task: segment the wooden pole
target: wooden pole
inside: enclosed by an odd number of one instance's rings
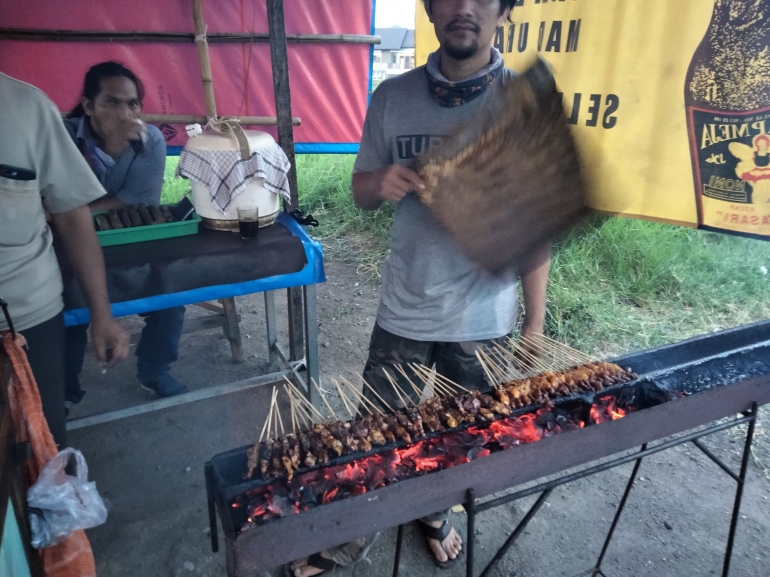
[[[208,119],[206,116],[198,115],[181,115],[159,114],[142,114],[141,119],[149,123],[189,124],[196,123],[203,125],[207,123]],[[242,125],[276,125],[277,121],[276,117],[260,116],[235,116],[234,118],[240,121]],[[294,117],[291,122],[295,125],[300,125],[301,121],[299,117]]]
[[[206,31],[201,4],[201,0],[191,0],[195,34],[195,41],[197,45],[200,64],[206,110],[206,114],[209,118],[213,118],[217,117],[216,110],[212,74],[207,42],[206,37]]]
[[[267,14],[277,122],[278,143],[286,154],[290,164],[288,176],[291,200],[286,210],[291,211],[298,208],[298,189],[294,147],[288,60],[283,0],[267,0]],[[299,286],[287,289],[289,325],[289,352],[290,360],[297,360],[304,348],[304,327],[302,290]]]

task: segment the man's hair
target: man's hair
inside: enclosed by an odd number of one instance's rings
[[[499,14],[503,14],[506,9],[510,10],[508,20],[511,21],[511,15],[514,7],[518,0],[500,0],[500,10]],[[433,0],[423,0],[423,4],[424,4],[427,12],[430,13],[432,8],[432,4]]]
[[[106,61],[91,67],[88,71],[85,76],[81,98],[83,97],[91,101],[95,99],[101,91],[101,81],[106,78],[121,77],[127,78],[135,84],[139,98],[141,104],[145,93],[144,85],[132,71],[121,64],[113,61]],[[85,115],[85,110],[80,102],[68,115],[68,118],[81,117]]]

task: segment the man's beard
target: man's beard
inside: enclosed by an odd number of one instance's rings
[[[478,41],[474,39],[467,45],[461,46],[457,46],[450,44],[445,45],[443,49],[446,54],[456,60],[464,60],[472,57],[478,52],[479,46]]]

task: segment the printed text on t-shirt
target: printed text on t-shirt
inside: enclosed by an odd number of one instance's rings
[[[424,152],[431,147],[437,146],[443,143],[445,136],[427,135],[403,135],[396,137],[398,156],[399,160],[408,160],[413,159]]]

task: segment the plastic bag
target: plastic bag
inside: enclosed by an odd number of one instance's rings
[[[81,452],[72,448],[68,448],[61,451],[47,463],[41,472],[37,481],[28,491],[27,496],[30,513],[30,523],[32,535],[32,547],[41,548],[59,543],[71,534],[74,530],[91,528],[103,524],[107,517],[107,510],[94,482],[87,482],[88,468],[84,457]],[[67,475],[65,470],[72,456],[76,461],[76,476]]]

